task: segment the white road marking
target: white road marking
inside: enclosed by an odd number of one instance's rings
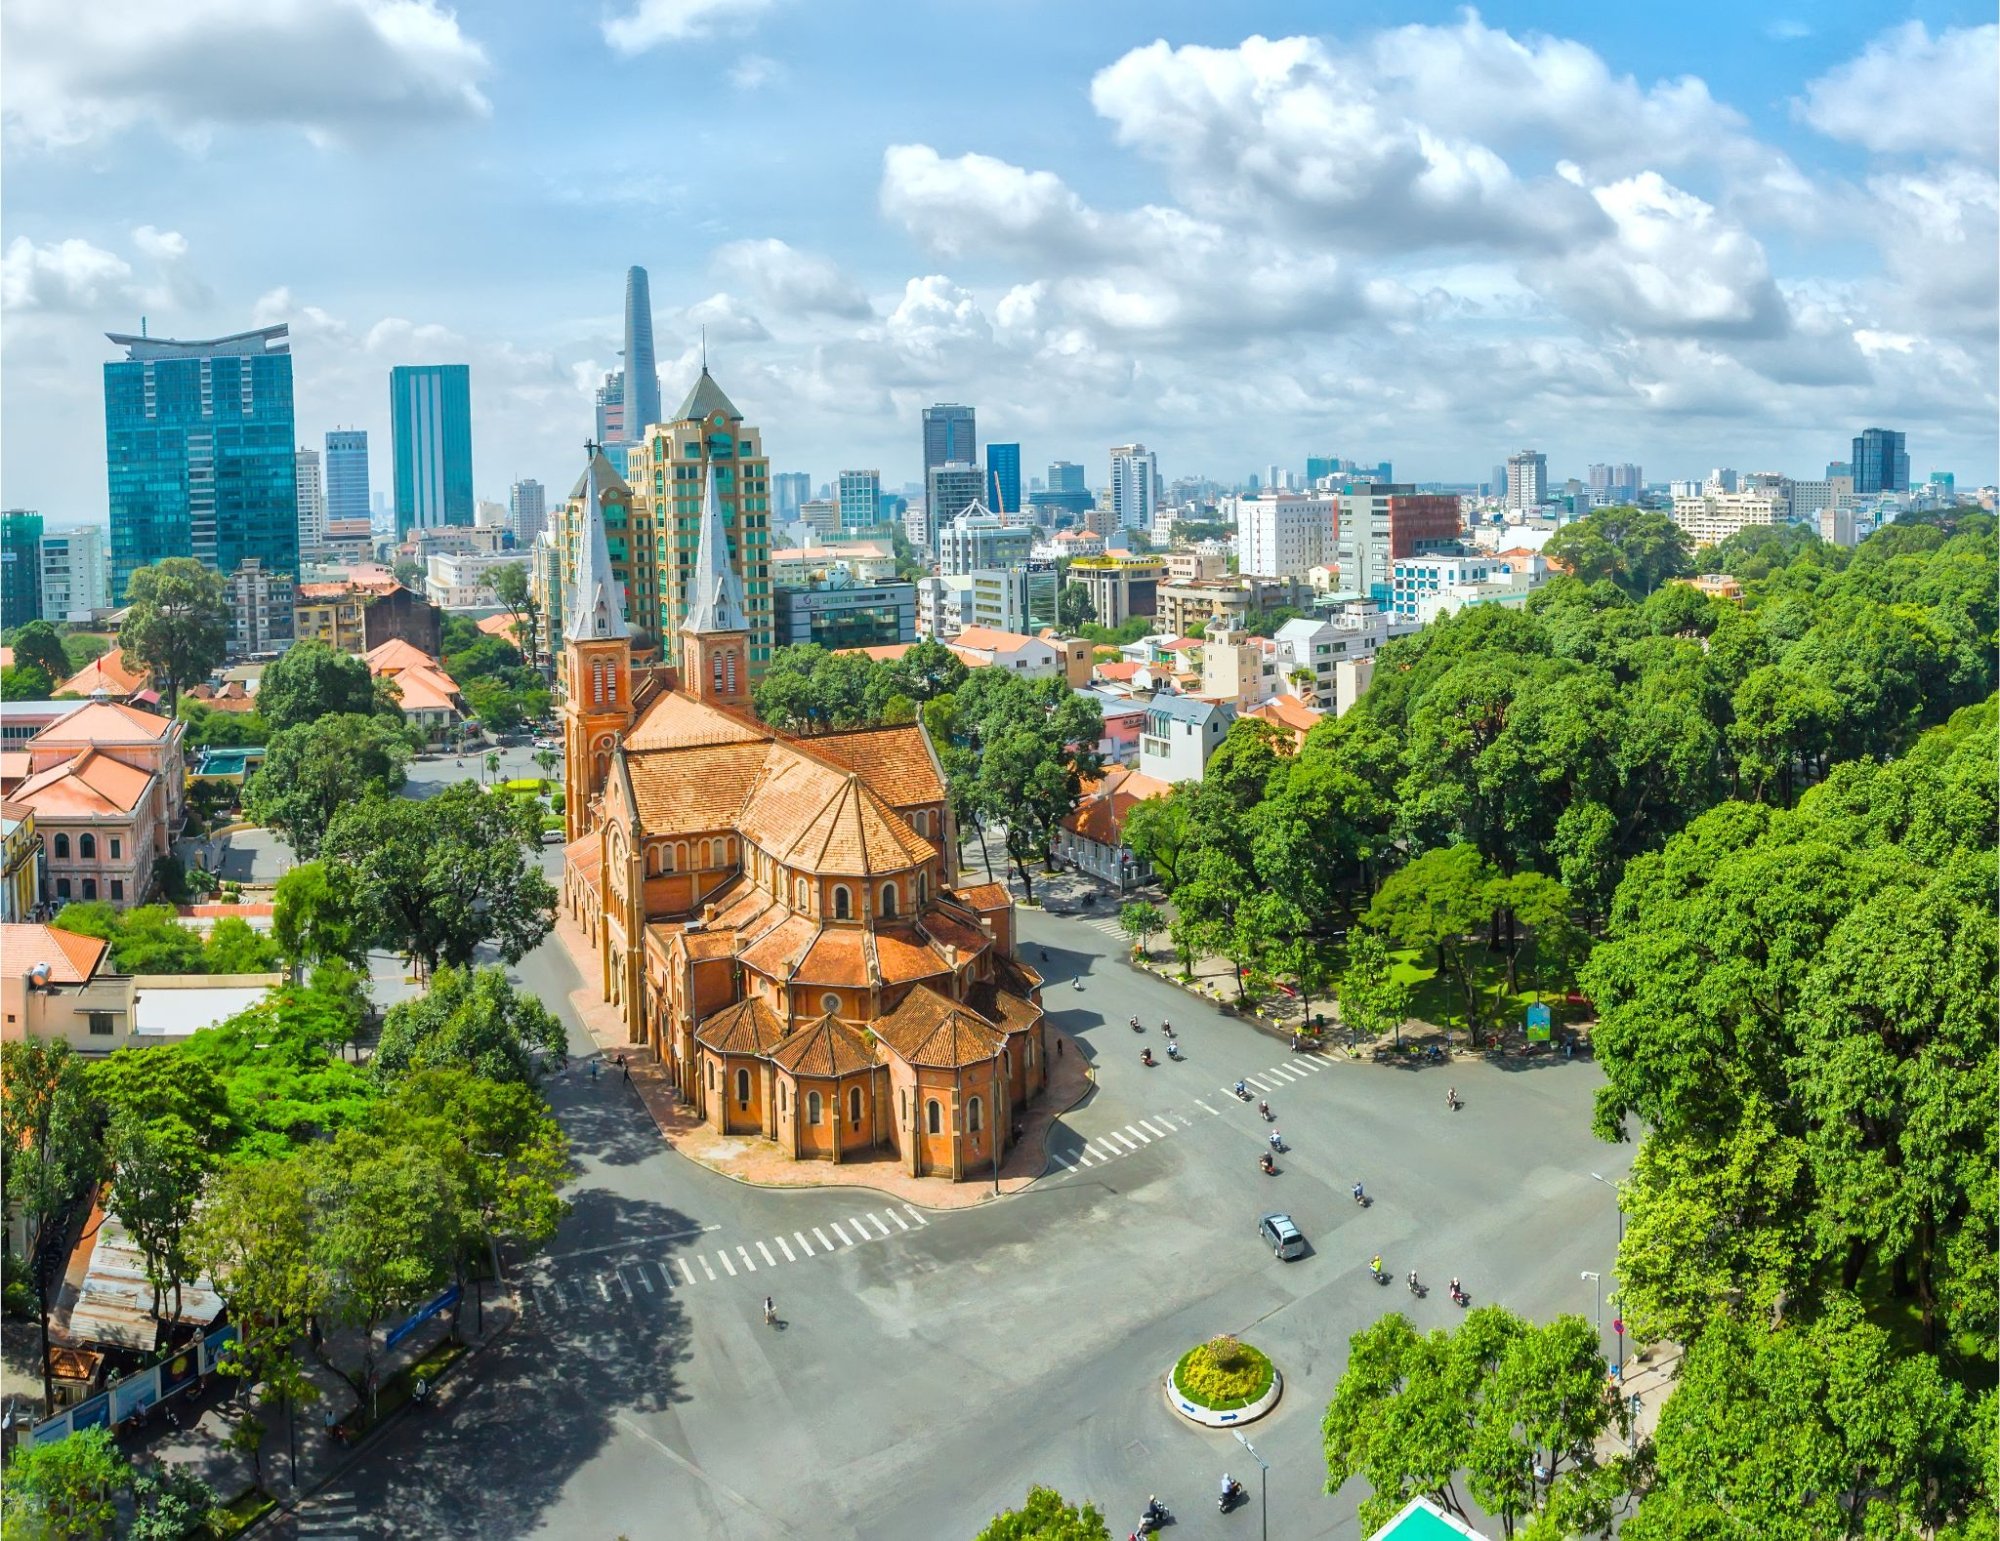
[[[782,1236],[775,1239],[779,1248],[784,1254],[787,1262],[794,1262],[798,1259]]]
[[[1152,1137],[1133,1125],[1127,1125],[1124,1132],[1133,1135],[1143,1143],[1151,1143]]]
[[[1077,1165],[1078,1168],[1086,1168],[1094,1164],[1097,1159],[1087,1148]]]
[[[868,1227],[859,1219],[850,1217],[848,1222],[855,1232],[859,1240],[863,1242],[874,1239]]]
[[[757,1271],[757,1266],[754,1260],[750,1257],[747,1248],[739,1245],[737,1250],[747,1270],[751,1272]]]
[[[833,1250],[833,1243],[829,1241],[821,1227],[815,1227],[812,1234],[817,1238],[823,1248],[829,1251]]]
[[[1117,1142],[1125,1147],[1127,1151],[1135,1151],[1140,1147],[1119,1131],[1112,1131],[1108,1138]]]
[[[852,1247],[854,1243],[838,1222],[830,1222],[831,1228],[845,1246]]]
[[[730,1259],[726,1250],[718,1250],[717,1257],[731,1278],[737,1277],[737,1271]]]
[[[704,1273],[710,1282],[717,1282],[717,1276],[705,1256],[701,1256],[698,1260],[701,1264]]]
[[[1212,1116],[1220,1116],[1219,1112],[1197,1098],[1196,1105]]]
[[[1268,1091],[1275,1088],[1265,1083],[1255,1075],[1246,1075],[1244,1079],[1249,1086],[1261,1091]]]
[[[767,1265],[776,1267],[776,1260],[765,1243],[759,1240],[757,1247]],[[782,1247],[782,1238],[779,1243]]]
[[[890,1219],[903,1231],[907,1232],[912,1229],[893,1209],[887,1212]]]
[[[903,1207],[920,1226],[928,1226],[929,1222],[916,1207],[907,1204]]]
[[[1173,1126],[1169,1123],[1166,1129],[1162,1129],[1155,1125],[1147,1119],[1141,1118],[1138,1122],[1141,1128],[1151,1130],[1154,1135],[1164,1137],[1173,1132]],[[1164,1114],[1161,1121],[1165,1122]]]
[[[813,1256],[813,1250],[810,1243],[806,1241],[802,1232],[795,1231],[794,1236],[807,1257]]]
[[[677,1259],[677,1264],[681,1270],[686,1283],[690,1285],[695,1283],[692,1271],[686,1259]]]
[[[1053,1158],[1067,1170],[1074,1170],[1078,1163],[1066,1153],[1054,1153]]]

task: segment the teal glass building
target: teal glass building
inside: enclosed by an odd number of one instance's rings
[[[104,365],[104,380],[113,602],[122,602],[131,573],[168,557],[194,557],[213,569],[231,573],[245,558],[257,558],[268,572],[298,572],[293,378],[287,326],[280,324],[212,340],[186,341],[107,333],[128,355]]]
[[[411,530],[475,523],[470,418],[469,365],[398,366],[391,371],[390,398],[394,462],[394,502],[397,538],[407,537]]]
[[[993,511],[1014,516],[1022,511],[1020,444],[1016,443],[989,443],[987,447],[988,505]]]

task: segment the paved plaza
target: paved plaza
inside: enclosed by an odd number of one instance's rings
[[[1271,1354],[1288,1377],[1284,1400],[1250,1435],[1270,1463],[1270,1535],[1355,1536],[1356,1491],[1326,1496],[1318,1426],[1353,1332],[1392,1308],[1437,1327],[1458,1315],[1440,1287],[1422,1302],[1369,1279],[1374,1252],[1398,1281],[1412,1267],[1437,1286],[1457,1273],[1478,1303],[1498,1302],[1537,1317],[1593,1308],[1582,1270],[1610,1271],[1617,1226],[1610,1195],[1589,1173],[1620,1174],[1629,1156],[1589,1137],[1593,1065],[1549,1060],[1404,1068],[1304,1055],[1126,964],[1114,929],[1079,916],[1021,912],[1024,956],[1050,976],[1046,1005],[1096,1066],[1096,1086],[1058,1122],[1045,1175],[1017,1195],[950,1212],[860,1189],[761,1189],[706,1170],[667,1149],[629,1082],[572,1068],[551,1090],[580,1162],[571,1215],[545,1255],[516,1271],[522,1319],[440,1407],[402,1420],[284,1529],[311,1536],[650,1537],[968,1537],[1036,1480],[1099,1503],[1121,1537],[1150,1492],[1169,1503],[1184,1537],[1255,1534],[1255,1504],[1222,1518],[1212,1501],[1222,1471],[1254,1480],[1254,1465],[1230,1436],[1185,1426],[1165,1406],[1159,1378],[1186,1346],[1220,1332],[1239,1333]],[[574,1054],[593,1050],[569,999],[581,980],[553,938],[516,970],[568,1022]],[[1275,1178],[1257,1170],[1268,1126],[1229,1090],[1243,1076],[1269,1100],[1290,1147]],[[1280,1264],[1254,1235],[1260,1213],[1289,1209],[1311,1243],[1305,1258]],[[1173,1019],[1185,1059],[1164,1061],[1160,1021]],[[442,778],[430,761],[412,767],[415,796]],[[1376,1201],[1364,1212],[1348,1194],[1357,1179]],[[781,1320],[762,1323],[767,1293]]]

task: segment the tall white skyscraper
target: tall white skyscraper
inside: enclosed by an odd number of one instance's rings
[[[546,526],[546,493],[543,484],[534,479],[522,479],[512,484],[509,497],[509,526],[518,544],[525,545],[535,540]]]
[[[1509,456],[1506,466],[1506,506],[1515,509],[1532,509],[1547,501],[1547,479],[1546,456],[1540,452],[1525,450]]]
[[[51,621],[88,620],[91,612],[111,605],[105,527],[92,525],[44,532],[39,547],[42,617]]]
[[[1141,443],[1113,447],[1110,452],[1110,486],[1113,523],[1121,529],[1139,529],[1150,534],[1158,501],[1157,457]]]
[[[298,550],[301,561],[320,560],[325,550],[328,513],[321,476],[321,457],[318,451],[301,447],[295,454],[295,473],[297,493]]]

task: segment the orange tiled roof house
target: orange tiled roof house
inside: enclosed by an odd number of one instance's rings
[[[1036,973],[1014,960],[1012,903],[1003,885],[955,888],[955,839],[942,772],[926,733],[916,724],[793,740],[751,715],[748,625],[711,470],[678,665],[636,670],[604,532],[596,456],[586,474],[585,522],[565,629],[566,909],[593,943],[603,998],[619,1007],[631,1039],[656,1054],[681,1096],[717,1131],[769,1138],[793,1158],[835,1161],[891,1155],[909,1174],[981,1179],[1006,1152],[1017,1109],[1046,1085],[1048,1049]]]

